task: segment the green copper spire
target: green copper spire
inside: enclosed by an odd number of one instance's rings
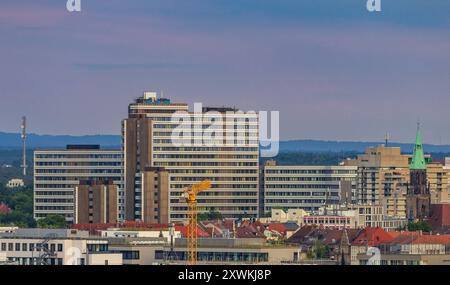
[[[416,143],[415,141],[414,151],[410,167],[411,170],[426,170],[426,164],[424,156],[422,141],[422,136],[420,128],[420,125],[418,124],[416,136]]]

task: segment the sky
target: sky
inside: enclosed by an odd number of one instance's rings
[[[161,92],[174,101],[192,104],[197,101],[210,106],[235,106],[243,110],[280,111],[280,134],[282,139],[307,139],[381,141],[387,131],[394,142],[414,142],[416,122],[421,121],[425,143],[450,144],[450,1],[434,0],[382,0],[382,12],[368,13],[365,0],[81,0],[82,11],[70,13],[66,10],[66,0],[1,0],[0,7],[0,132],[18,132],[22,115],[27,115],[29,132],[41,134],[120,134],[120,121],[127,116],[127,105],[146,90]]]

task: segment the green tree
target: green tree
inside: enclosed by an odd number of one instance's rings
[[[62,228],[67,228],[67,223],[64,216],[60,215],[52,214],[44,218],[37,221],[37,226],[40,228],[49,228],[53,229]]]
[[[427,223],[423,221],[419,221],[417,222],[412,222],[407,225],[408,232],[409,231],[416,231],[431,232],[432,230],[431,226]]]
[[[326,258],[329,254],[329,247],[323,244],[320,240],[316,240],[314,243],[314,244],[311,249],[307,252],[307,257],[310,259],[321,259]]]
[[[219,220],[223,219],[223,217],[221,213],[217,211],[213,210],[210,210],[210,211],[206,213],[202,213],[198,215],[198,219],[199,221],[212,220]]]

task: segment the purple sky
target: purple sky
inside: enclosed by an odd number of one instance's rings
[[[393,141],[413,142],[417,119],[422,122],[425,143],[450,144],[450,12],[450,1],[430,0],[413,0],[383,1],[383,11],[379,14],[367,13],[364,0],[177,0],[82,0],[82,13],[70,13],[65,10],[66,0],[1,0],[0,8],[0,131],[17,132],[22,114],[28,116],[30,132],[42,134],[120,134],[120,120],[126,116],[128,104],[145,90],[163,91],[166,97],[191,104],[197,102],[213,106],[234,105],[245,110],[280,110],[282,139],[382,140],[385,132],[390,132]]]

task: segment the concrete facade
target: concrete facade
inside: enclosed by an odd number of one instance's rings
[[[123,210],[122,173],[122,154],[120,150],[104,150],[97,146],[69,146],[65,149],[51,150],[36,150],[34,153],[34,218],[39,219],[45,217],[50,214],[55,214],[64,215],[69,222],[73,222],[74,218],[74,190],[81,180],[95,180],[112,181],[119,187],[118,192],[118,205],[119,218],[122,218],[121,211]]]

